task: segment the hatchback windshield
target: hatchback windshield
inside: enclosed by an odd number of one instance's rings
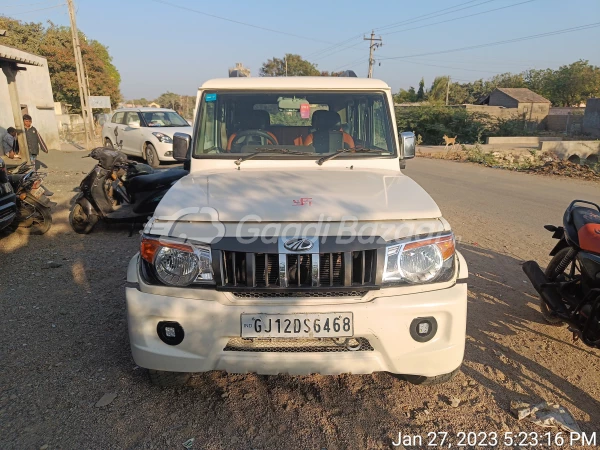
[[[208,92],[203,95],[200,107],[199,135],[194,152],[195,157],[227,156],[265,152],[265,157],[274,158],[301,155],[305,157],[333,154],[342,150],[349,150],[344,156],[352,154],[352,149],[361,157],[394,156],[396,152],[386,97],[383,93],[314,93],[306,92],[230,93]]]
[[[143,112],[142,114],[146,123],[150,127],[176,127],[189,126],[188,122],[185,119],[175,112],[165,111],[153,111],[151,112]]]

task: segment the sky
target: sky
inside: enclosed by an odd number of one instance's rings
[[[396,91],[401,88],[416,87],[422,76],[428,88],[436,76],[447,75],[459,82],[491,77],[498,73],[558,67],[583,58],[600,67],[600,0],[429,0],[413,1],[387,0],[352,1],[328,0],[223,0],[217,1],[185,0],[75,0],[78,26],[87,36],[106,45],[122,78],[121,91],[126,99],[141,98],[153,99],[167,91],[193,96],[205,80],[227,76],[229,68],[240,62],[250,69],[252,76],[257,76],[262,63],[273,57],[281,58],[285,53],[295,53],[316,64],[320,70],[353,69],[360,76],[367,76],[369,43],[362,39],[374,29],[377,37],[381,36],[383,45],[375,51],[374,77],[384,80]],[[0,0],[0,13],[29,22],[44,22],[48,20],[61,25],[70,24],[66,5],[59,5],[65,0]],[[592,28],[479,48],[464,48],[564,30],[596,23]]]

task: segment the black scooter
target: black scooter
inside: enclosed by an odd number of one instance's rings
[[[99,146],[88,155],[99,162],[80,183],[80,191],[70,212],[69,221],[72,228],[78,234],[89,234],[99,220],[119,222],[132,222],[132,226],[137,222],[142,222],[149,216],[153,214],[158,204],[174,183],[189,173],[187,170],[179,169],[160,170],[156,171],[148,165],[128,160],[126,155],[119,151]]]

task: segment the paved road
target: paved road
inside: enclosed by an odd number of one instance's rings
[[[573,199],[583,199],[600,203],[600,183],[555,177],[527,174],[488,168],[473,164],[418,158],[409,162],[405,172],[423,186],[438,203],[445,218],[449,220],[456,234],[468,242],[474,242],[493,250],[509,253],[520,258],[529,259],[533,257],[545,259],[552,243],[551,234],[542,228],[546,224],[561,224],[564,211]]]

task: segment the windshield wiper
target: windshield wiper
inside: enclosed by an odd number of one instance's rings
[[[260,154],[270,153],[274,153],[294,155],[314,155],[314,153],[298,151],[281,148],[257,148],[255,152],[235,160],[235,165],[240,166],[242,162],[251,159]]]
[[[347,148],[349,149],[338,150],[336,153],[325,156],[317,160],[317,165],[321,165],[328,160],[333,159],[345,153],[376,153],[381,155],[386,154],[390,154],[392,153],[380,150],[364,148]]]

